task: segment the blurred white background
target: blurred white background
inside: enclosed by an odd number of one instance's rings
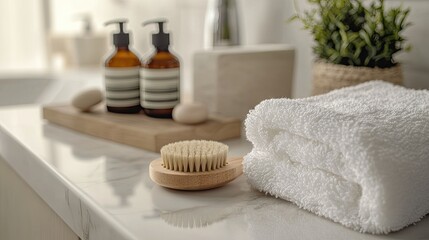
[[[155,28],[142,28],[141,23],[145,20],[164,16],[170,20],[166,28],[172,33],[172,48],[182,59],[184,82],[185,89],[192,89],[191,83],[192,71],[192,53],[203,48],[203,29],[207,0],[0,0],[0,77],[5,74],[18,74],[25,73],[31,76],[32,72],[43,71],[49,71],[51,66],[48,51],[48,37],[57,34],[80,34],[82,29],[82,23],[75,19],[77,14],[84,13],[90,13],[93,19],[95,31],[105,34],[111,33],[114,29],[104,27],[103,22],[115,18],[128,18],[130,22],[127,28],[133,32],[133,47],[142,55],[148,53],[150,46],[150,34]],[[288,43],[294,45],[297,50],[296,67],[294,83],[294,97],[304,97],[310,95],[311,85],[311,66],[313,57],[311,51],[312,40],[310,34],[301,29],[300,23],[287,23],[288,18],[294,13],[292,0],[239,0],[240,14],[242,22],[243,44],[282,43]],[[429,48],[428,44],[429,32],[429,1],[424,0],[416,1],[403,1],[404,6],[412,7],[411,21],[415,24],[406,32],[413,46],[412,52],[404,54],[400,58],[404,64],[407,86],[419,88],[429,88]],[[299,1],[301,11],[308,7],[307,1]],[[387,3],[396,5],[402,2],[394,0]]]

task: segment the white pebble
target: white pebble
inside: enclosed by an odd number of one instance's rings
[[[173,119],[177,122],[185,124],[196,124],[204,122],[208,119],[208,111],[206,106],[200,103],[183,103],[185,104],[180,104],[175,107],[173,111]]]
[[[72,100],[72,106],[82,111],[86,112],[91,110],[91,108],[103,101],[103,93],[98,89],[89,89],[81,92],[76,95]]]

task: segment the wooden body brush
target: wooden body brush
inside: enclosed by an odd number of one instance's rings
[[[169,144],[161,148],[161,158],[151,162],[149,169],[151,179],[158,184],[168,188],[182,190],[203,190],[215,188],[225,185],[242,174],[242,158],[227,158],[228,146],[219,142],[199,140],[194,140],[190,141],[185,141]]]

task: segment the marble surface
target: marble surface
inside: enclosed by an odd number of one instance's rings
[[[21,106],[0,108],[0,154],[18,173],[82,239],[118,240],[133,239],[230,239],[354,239],[364,240],[377,239],[429,239],[429,217],[424,218],[420,223],[393,234],[380,236],[361,234],[303,210],[288,202],[270,197],[251,189],[243,176],[224,187],[208,191],[194,192],[172,191],[153,184],[148,175],[148,164],[159,155],[153,153],[83,135],[45,122],[41,119],[39,106]],[[245,154],[251,150],[251,145],[243,139],[225,141],[231,147],[231,155],[237,156]]]

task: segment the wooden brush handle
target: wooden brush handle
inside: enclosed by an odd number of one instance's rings
[[[243,172],[242,162],[244,158],[239,157],[235,158],[229,158],[227,166],[215,170],[203,172],[195,172],[191,173],[187,172],[182,172],[170,170],[164,168],[162,159],[157,159],[151,162],[149,168],[150,178],[156,183],[164,187],[180,190],[205,190],[220,187],[230,182],[241,175]]]

